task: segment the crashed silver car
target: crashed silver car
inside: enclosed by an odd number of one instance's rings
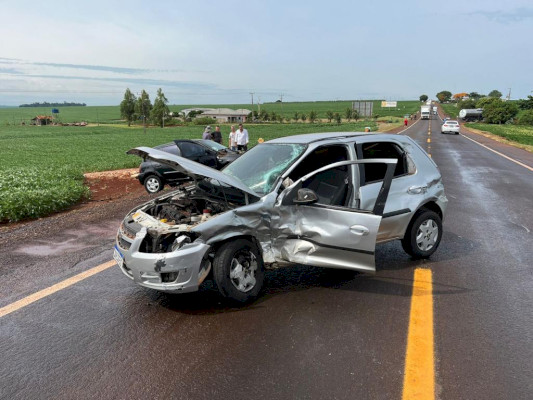
[[[134,148],[127,153],[165,164],[191,177],[192,181],[169,193],[143,204],[127,214],[118,231],[114,257],[124,274],[139,285],[166,292],[195,292],[208,276],[212,277],[222,295],[239,302],[249,301],[258,295],[263,285],[265,267],[297,264],[375,272],[375,244],[400,239],[405,251],[414,258],[427,258],[436,251],[442,236],[442,222],[447,204],[440,172],[432,159],[409,137],[399,135],[358,133],[322,133],[279,138],[256,146],[220,171],[181,157],[146,147]]]

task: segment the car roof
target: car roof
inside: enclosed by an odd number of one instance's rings
[[[380,139],[395,137],[399,135],[385,134],[381,134],[365,132],[326,132],[324,133],[315,133],[296,135],[278,138],[271,140],[265,143],[279,144],[283,143],[292,144],[306,144],[323,141],[332,140],[352,139],[353,138],[371,136]]]

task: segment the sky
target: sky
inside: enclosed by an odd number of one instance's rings
[[[0,105],[15,105],[34,102],[83,102],[89,105],[118,105],[128,87],[135,95],[144,89],[154,98],[158,88],[162,89],[171,104],[250,104],[253,92],[254,102],[340,100],[374,99],[397,100],[417,99],[423,93],[434,99],[439,91],[487,93],[496,88],[506,96],[510,88],[512,100],[533,94],[533,2],[529,0],[508,0],[504,2],[491,0],[403,1],[279,0],[173,1],[80,1],[76,0],[60,1],[0,0],[2,15],[0,32]]]

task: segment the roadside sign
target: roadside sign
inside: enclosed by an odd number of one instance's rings
[[[397,101],[383,101],[381,102],[381,106],[382,108],[393,107],[397,107]]]

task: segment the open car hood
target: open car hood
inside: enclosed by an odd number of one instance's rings
[[[194,161],[159,150],[148,147],[137,147],[126,152],[129,154],[136,155],[146,160],[150,160],[164,164],[194,179],[209,178],[216,180],[222,183],[239,190],[248,195],[257,199],[261,197],[239,180],[231,176],[225,174],[217,170]]]

